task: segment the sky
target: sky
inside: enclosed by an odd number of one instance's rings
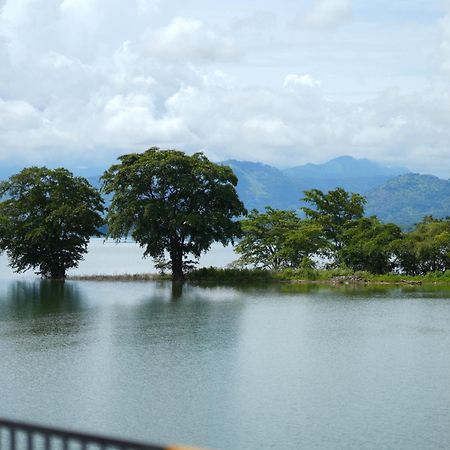
[[[32,165],[65,166],[85,173],[107,168],[120,154],[141,151],[153,146],[181,149],[189,153],[201,151],[214,161],[233,159],[259,161],[280,167],[323,162],[341,155],[368,158],[389,165],[407,166],[410,170],[450,178],[450,0],[230,0],[219,2],[199,0],[0,0],[0,167]]]

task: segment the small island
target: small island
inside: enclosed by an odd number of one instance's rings
[[[152,257],[161,274],[77,277],[72,279],[121,280],[144,280],[169,279],[175,282],[274,282],[344,284],[367,283],[386,283],[409,284],[450,282],[450,219],[438,219],[428,215],[411,229],[406,230],[393,223],[384,223],[375,216],[365,217],[365,196],[338,188],[326,192],[316,189],[304,190],[303,205],[297,211],[277,209],[267,206],[264,211],[246,210],[236,191],[237,178],[230,167],[211,162],[201,152],[190,156],[178,150],[163,150],[153,147],[144,152],[124,155],[102,175],[103,185],[100,192],[81,177],[74,177],[67,169],[27,168],[0,185],[0,250],[7,253],[12,268],[19,272],[31,269],[44,278],[65,280],[67,269],[76,267],[86,250],[90,235],[101,235],[101,226],[106,230],[105,237],[117,240],[129,236],[143,248],[144,256]],[[195,268],[200,255],[208,251],[214,242],[234,245],[239,258],[228,268]],[[105,209],[103,195],[111,200]]]

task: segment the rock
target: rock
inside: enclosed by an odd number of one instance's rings
[[[347,276],[338,276],[331,279],[331,283],[334,284],[350,284],[365,283],[366,281],[364,278],[358,275],[351,275]]]

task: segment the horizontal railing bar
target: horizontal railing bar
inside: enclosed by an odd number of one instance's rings
[[[67,440],[76,440],[82,442],[89,442],[95,444],[106,446],[112,446],[124,449],[143,450],[166,450],[167,447],[149,444],[137,441],[132,441],[116,438],[112,438],[102,435],[97,435],[69,430],[60,428],[52,428],[41,425],[0,418],[0,429],[5,428],[10,430],[30,432],[39,434],[50,435]]]

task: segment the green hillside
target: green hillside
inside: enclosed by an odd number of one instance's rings
[[[367,198],[366,213],[369,215],[375,214],[382,220],[386,222],[393,222],[403,225],[411,225],[420,222],[425,215],[432,215],[438,218],[450,216],[450,181],[441,179],[437,177],[429,175],[411,174],[407,174],[393,178],[377,188],[371,190],[365,194]]]
[[[264,164],[256,162],[228,160],[220,163],[230,166],[238,178],[238,184],[237,188],[239,196],[249,210],[254,208],[262,211],[266,206],[270,206],[281,209],[295,209],[299,207],[300,199],[303,195],[303,191],[306,187],[302,188],[301,183],[296,183],[291,180],[280,170],[274,167]]]

